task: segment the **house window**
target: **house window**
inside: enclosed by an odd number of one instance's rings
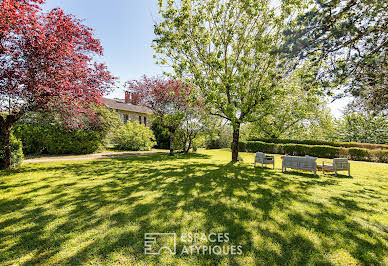
[[[124,123],[126,126],[128,119],[128,115],[126,115],[128,114],[124,115]]]
[[[148,118],[144,117],[144,124],[146,127],[147,123],[147,119]]]
[[[140,125],[142,121],[141,119],[141,116],[139,116],[139,121]]]

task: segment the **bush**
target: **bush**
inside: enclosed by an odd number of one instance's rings
[[[162,126],[162,124],[155,119],[152,122],[151,128],[155,137],[155,139],[157,143],[156,148],[163,149],[169,149],[170,139],[170,137],[168,129]]]
[[[297,144],[316,145],[324,145],[335,146],[336,143],[327,141],[306,140],[285,139],[277,139],[271,138],[273,139],[269,139],[251,138],[253,139],[249,139],[249,141],[259,141],[268,143],[285,144]]]
[[[316,145],[320,145],[338,147],[350,148],[354,147],[356,148],[375,149],[388,149],[388,145],[382,144],[359,143],[353,142],[331,142],[327,141],[305,140],[283,139],[249,139],[249,141],[258,141],[267,143],[284,144],[295,144]]]
[[[384,163],[388,163],[388,150],[376,150],[378,151],[373,151],[373,155],[375,159],[373,161]]]
[[[15,136],[21,139],[23,143],[23,150],[25,154],[50,154],[54,155],[61,154],[87,154],[95,152],[101,147],[103,138],[99,132],[89,129],[67,129],[59,125],[53,124],[43,124],[39,125],[34,123],[23,123],[15,126],[14,131]]]
[[[249,141],[245,142],[239,142],[239,150],[249,152],[256,152],[260,151],[265,153],[280,154],[286,154],[296,156],[303,156],[308,155],[321,158],[347,158],[352,160],[367,161],[379,162],[388,163],[388,150],[371,150],[359,148],[350,148],[336,147],[324,145],[313,145],[291,144],[281,144],[267,143],[259,141]]]
[[[17,167],[21,165],[24,158],[24,156],[22,146],[22,142],[14,136],[12,134],[10,137],[10,141],[11,159],[11,163],[12,167]],[[0,155],[0,161],[2,161],[3,157],[3,146],[1,146]],[[2,143],[2,139],[0,139],[0,143]]]
[[[151,129],[150,129],[144,125],[140,124],[136,121],[137,122],[127,122],[127,124],[118,129],[113,139],[116,145],[116,149],[137,151],[140,150],[149,150],[156,145],[155,138],[153,133]]]
[[[360,161],[368,161],[372,158],[369,157],[371,157],[368,150],[367,149],[357,148],[349,148],[348,151],[350,159]]]
[[[361,148],[373,150],[374,149],[379,149],[386,150],[388,149],[388,145],[380,144],[363,143],[349,142],[341,142],[336,144],[340,145],[339,146],[347,148],[353,148],[351,147],[357,148]]]

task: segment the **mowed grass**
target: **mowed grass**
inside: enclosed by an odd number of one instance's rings
[[[359,162],[351,162],[352,177],[319,173],[316,177],[308,172],[292,171],[282,174],[280,157],[276,155],[276,170],[253,168],[253,154],[241,154],[245,162],[234,164],[229,163],[231,153],[225,150],[212,150],[189,155],[151,155],[103,160],[26,164],[19,170],[0,172],[0,265],[19,264],[31,265],[42,264],[128,264],[163,264],[212,265],[216,264],[265,265],[345,264],[388,265],[388,165]],[[181,254],[182,246],[187,244],[179,239],[180,234],[189,232],[206,233],[229,233],[229,242],[201,243],[205,245],[242,245],[242,255]],[[149,232],[174,233],[178,234],[177,245],[177,254],[144,255],[144,234]]]

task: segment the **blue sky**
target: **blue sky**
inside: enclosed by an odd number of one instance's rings
[[[122,82],[140,78],[144,73],[151,76],[163,73],[163,68],[155,64],[153,57],[154,52],[151,46],[152,41],[154,37],[153,30],[154,18],[157,17],[157,0],[112,0],[108,1],[96,0],[47,0],[45,8],[49,9],[60,7],[67,13],[71,13],[83,20],[84,24],[94,29],[96,37],[101,40],[104,50],[104,56],[101,60],[106,63],[113,75],[119,77]],[[341,109],[345,106],[348,100],[344,99],[336,102],[330,105],[333,114],[338,117]],[[109,97],[116,97],[123,98],[124,94],[123,89],[119,88],[112,92]]]
[[[116,76],[120,78],[121,82],[140,78],[143,74],[152,75],[162,74],[163,70],[161,66],[154,64],[153,54],[153,50],[150,46],[153,39],[153,19],[157,14],[157,0],[113,0],[109,1],[93,0],[47,0],[46,5],[47,10],[57,7],[62,8],[65,12],[73,14],[82,19],[84,24],[94,29],[96,37],[101,40],[104,50],[104,56],[101,60],[108,65],[110,71]],[[119,97],[123,98],[124,94],[121,87],[113,92],[109,97]]]

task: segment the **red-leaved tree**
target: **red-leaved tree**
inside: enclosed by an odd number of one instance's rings
[[[144,76],[139,80],[128,81],[125,85],[128,90],[138,95],[140,103],[145,105],[153,110],[153,117],[166,128],[169,130],[170,143],[169,144],[170,154],[174,154],[173,145],[175,134],[181,125],[186,114],[192,108],[199,105],[199,101],[195,99],[193,89],[187,86],[179,80],[167,79],[159,77],[150,77]]]
[[[77,125],[77,118],[86,115],[93,115],[91,104],[101,104],[103,95],[114,85],[115,79],[103,64],[95,63],[94,58],[103,54],[103,49],[99,41],[93,37],[93,30],[85,26],[76,17],[66,14],[60,9],[55,9],[45,14],[40,7],[44,0],[1,0],[0,5],[0,134],[3,144],[3,158],[0,164],[3,168],[10,168],[10,133],[14,124],[27,112],[54,110],[63,112],[68,119],[68,124],[72,126]]]

